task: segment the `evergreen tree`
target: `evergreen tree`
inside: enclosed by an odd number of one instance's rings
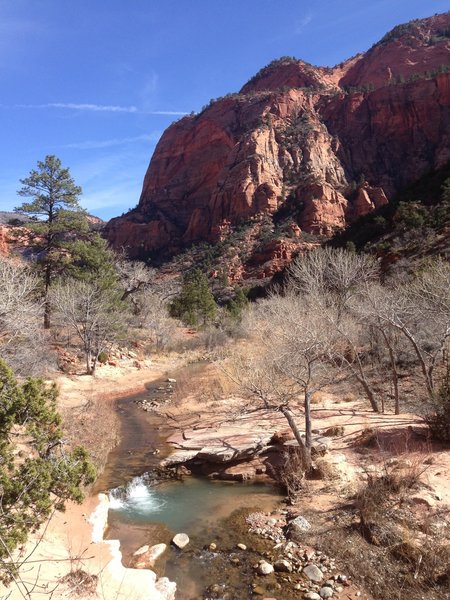
[[[447,178],[444,182],[441,188],[441,194],[440,201],[435,210],[435,220],[438,227],[446,224],[450,219],[450,178]]]
[[[89,230],[85,212],[80,207],[78,197],[81,193],[81,188],[76,185],[67,168],[63,168],[59,159],[52,155],[47,155],[44,161],[38,161],[36,170],[32,170],[27,178],[20,180],[23,186],[18,192],[19,196],[31,198],[31,202],[25,202],[14,210],[31,216],[36,219],[27,226],[33,232],[33,243],[34,249],[37,253],[37,261],[42,275],[44,302],[44,328],[50,328],[50,314],[49,289],[56,275],[62,272],[70,261],[68,250],[68,245],[75,235]]]
[[[119,285],[119,279],[115,263],[116,259],[114,253],[108,246],[107,241],[100,236],[96,231],[81,239],[75,240],[70,246],[71,261],[67,268],[67,275],[77,280],[89,282],[95,282],[97,286],[103,289],[118,289]]]
[[[210,289],[206,275],[200,269],[195,269],[185,274],[181,291],[179,295],[171,304],[169,308],[171,316],[180,319],[188,325],[192,326],[203,325],[214,320],[217,315],[217,305]]]
[[[0,358],[0,564],[0,579],[7,580],[14,576],[16,568],[10,555],[18,545],[26,542],[28,534],[36,530],[49,516],[53,510],[63,510],[66,500],[81,502],[83,498],[82,487],[95,481],[95,470],[84,448],[77,447],[70,451],[63,449],[61,419],[56,410],[57,386],[46,386],[41,380],[29,378],[23,385],[17,382],[11,369]],[[24,443],[31,446],[31,451],[25,460],[18,458],[15,443]]]
[[[236,321],[240,321],[242,317],[242,313],[248,305],[248,300],[246,292],[243,288],[237,287],[235,290],[235,295],[234,299],[230,300],[226,308],[232,318]]]

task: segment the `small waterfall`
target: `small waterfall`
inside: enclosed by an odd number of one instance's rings
[[[110,510],[117,510],[121,511],[128,510],[141,513],[153,513],[161,511],[166,502],[154,489],[147,474],[135,478],[126,485],[110,490],[109,494]]]

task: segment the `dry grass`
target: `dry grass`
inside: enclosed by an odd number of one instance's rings
[[[70,446],[82,445],[88,450],[93,461],[98,470],[102,470],[106,462],[109,451],[116,445],[119,433],[119,418],[116,412],[114,401],[108,399],[96,398],[80,408],[65,409],[62,411],[64,423],[64,430]]]

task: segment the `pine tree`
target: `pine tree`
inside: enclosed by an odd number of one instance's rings
[[[210,289],[206,275],[200,269],[195,269],[185,274],[180,295],[172,302],[169,308],[171,316],[180,319],[188,325],[192,326],[203,325],[214,320],[217,315],[217,305]]]
[[[243,312],[247,307],[249,303],[246,292],[243,288],[237,287],[235,290],[235,295],[234,299],[230,300],[226,308],[232,318],[236,321],[240,321],[242,317]]]
[[[76,185],[67,168],[63,168],[59,159],[52,155],[47,155],[44,161],[38,161],[36,170],[32,170],[27,178],[20,180],[23,186],[18,192],[19,196],[31,198],[31,202],[25,202],[14,210],[34,217],[34,221],[27,226],[33,233],[33,248],[37,254],[37,262],[42,276],[44,301],[44,327],[49,329],[51,309],[49,298],[49,289],[56,275],[63,272],[69,261],[68,245],[75,235],[89,230],[85,211],[80,207],[78,197],[81,193],[81,188]]]
[[[38,379],[29,378],[22,385],[17,382],[11,369],[0,358],[0,566],[0,580],[6,581],[14,576],[16,568],[11,555],[17,546],[26,542],[28,534],[36,530],[49,516],[53,510],[63,510],[66,500],[81,502],[83,498],[82,487],[93,482],[95,478],[95,470],[84,448],[78,446],[70,451],[64,448],[60,417],[56,410],[57,386],[48,386]],[[26,444],[29,448],[28,457],[18,460],[16,444]]]

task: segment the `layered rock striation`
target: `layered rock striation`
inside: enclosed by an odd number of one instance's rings
[[[396,27],[368,51],[332,68],[316,67],[292,58],[279,59],[263,69],[237,93],[214,101],[199,114],[185,117],[168,128],[159,141],[146,174],[138,206],[127,214],[109,222],[106,233],[113,246],[126,248],[131,257],[143,257],[152,254],[172,255],[187,245],[202,241],[214,242],[224,238],[235,225],[267,214],[275,220],[290,218],[304,232],[326,236],[390,200],[394,194],[426,173],[450,161],[450,12]]]

